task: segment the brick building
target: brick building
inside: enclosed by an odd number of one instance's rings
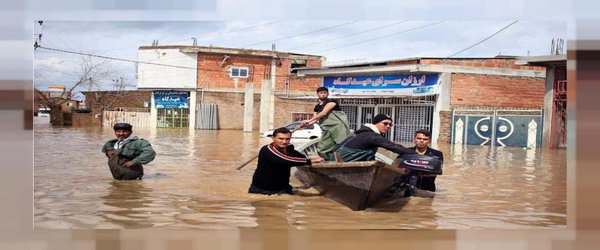
[[[352,128],[357,129],[361,124],[369,122],[374,114],[385,113],[392,116],[395,124],[388,137],[395,141],[409,141],[416,129],[427,129],[432,131],[432,141],[487,145],[540,147],[541,140],[544,100],[545,68],[531,65],[516,65],[516,57],[501,56],[493,58],[414,58],[326,67],[307,67],[295,69],[298,76],[322,78],[323,85],[330,88],[331,96],[339,99],[343,110],[348,114]]]
[[[544,102],[543,144],[553,148],[564,148],[567,144],[567,111],[567,59],[566,55],[549,55],[545,56],[531,56],[518,58],[517,64],[535,66],[541,66],[546,68],[546,76]]]
[[[85,97],[85,107],[90,112],[77,112],[72,114],[72,122],[74,126],[103,126],[103,119],[106,120],[103,116],[104,111],[137,112],[149,112],[149,106],[151,98],[151,91],[135,90],[122,90],[120,91],[82,91],[82,93]],[[117,121],[107,121],[113,123]]]
[[[248,121],[246,129],[255,130],[266,130],[289,123],[292,113],[310,111],[315,100],[291,101],[287,99],[296,96],[314,95],[313,91],[322,84],[320,77],[300,77],[291,71],[295,67],[321,67],[324,57],[266,50],[257,50],[194,46],[141,46],[138,51],[139,61],[146,62],[138,65],[138,89],[152,91],[150,108],[153,127],[193,127],[201,129],[244,129],[244,120]],[[285,103],[296,103],[290,111],[280,107]],[[253,106],[246,111],[245,105]],[[260,98],[264,93],[269,98]],[[248,91],[249,99],[244,96]],[[269,99],[268,103],[260,101]]]

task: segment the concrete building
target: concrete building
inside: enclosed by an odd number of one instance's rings
[[[518,58],[517,64],[522,65],[540,66],[546,68],[546,76],[544,102],[543,144],[553,148],[562,147],[566,147],[567,143],[567,125],[567,114],[566,110],[567,106],[567,68],[566,70],[567,59],[566,55],[548,55],[546,56],[536,56],[522,57]]]
[[[325,67],[306,67],[294,69],[298,76],[322,78],[323,86],[330,87],[331,97],[339,99],[343,110],[349,115],[351,125],[354,130],[364,123],[368,123],[374,114],[385,113],[392,116],[395,124],[388,137],[395,141],[409,141],[416,129],[427,129],[432,131],[432,141],[465,144],[520,146],[537,147],[541,146],[542,119],[542,110],[544,106],[544,80],[546,76],[545,67],[516,64],[516,57],[501,56],[493,58],[434,58],[424,57]]]
[[[156,127],[191,127],[201,129],[243,129],[247,131],[259,130],[264,131],[288,123],[294,112],[283,111],[280,107],[288,105],[297,106],[298,101],[284,99],[290,96],[306,95],[321,84],[319,77],[299,77],[290,71],[294,67],[321,67],[324,57],[266,50],[256,50],[195,46],[143,46],[139,48],[139,61],[144,62],[138,65],[138,89],[152,91],[150,110],[152,120]],[[303,112],[313,107],[296,109]]]

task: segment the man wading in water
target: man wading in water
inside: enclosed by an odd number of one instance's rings
[[[298,126],[298,130],[310,124],[318,122],[323,131],[322,135],[319,142],[318,149],[319,156],[329,161],[335,160],[333,153],[335,146],[351,135],[349,128],[347,116],[341,109],[339,104],[336,100],[328,98],[329,92],[326,87],[319,87],[317,90],[317,94],[319,98],[319,103],[314,108],[314,114],[312,118],[304,121]]]
[[[320,157],[309,159],[301,153],[295,150],[293,145],[289,144],[292,132],[283,126],[282,128],[275,129],[272,135],[272,143],[262,147],[259,153],[257,167],[253,175],[252,182],[247,192],[251,193],[268,195],[279,194],[292,194],[292,188],[289,183],[291,167],[297,166],[308,165],[320,162],[324,159]]]
[[[123,180],[128,180],[141,179],[143,175],[143,169],[142,164],[146,164],[150,162],[154,159],[156,154],[149,142],[132,135],[132,126],[127,123],[116,123],[113,128],[117,139],[110,140],[104,144],[102,151],[109,159],[108,164],[114,179]]]

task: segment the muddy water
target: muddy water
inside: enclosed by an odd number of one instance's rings
[[[145,166],[145,175],[142,181],[116,181],[112,179],[105,158],[100,149],[104,142],[114,137],[112,130],[97,128],[53,128],[43,122],[36,122],[34,142],[34,216],[35,228],[195,228],[211,229],[255,227],[269,229],[304,228],[313,229],[409,229],[518,228],[522,229],[541,228],[566,228],[566,151],[545,149],[527,150],[520,148],[495,148],[475,146],[436,145],[445,154],[444,174],[437,178],[438,192],[433,196],[429,193],[422,193],[420,197],[391,200],[375,208],[362,211],[353,211],[333,201],[318,195],[316,190],[306,189],[301,196],[273,196],[251,195],[246,193],[256,162],[239,171],[233,169],[254,156],[260,146],[269,142],[269,138],[259,138],[258,133],[244,133],[240,131],[217,131],[158,129],[147,130],[135,129],[134,134],[149,140],[158,153],[156,160]],[[299,182],[292,177],[292,186],[300,186]]]

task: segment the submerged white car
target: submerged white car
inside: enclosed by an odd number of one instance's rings
[[[303,128],[292,133],[292,139],[313,139],[321,137],[322,131],[318,124],[312,124],[314,125],[309,125]],[[293,130],[299,125],[301,121],[297,121],[284,126],[287,128],[291,130]],[[271,137],[273,132],[272,130],[264,133],[263,132],[263,137]]]

